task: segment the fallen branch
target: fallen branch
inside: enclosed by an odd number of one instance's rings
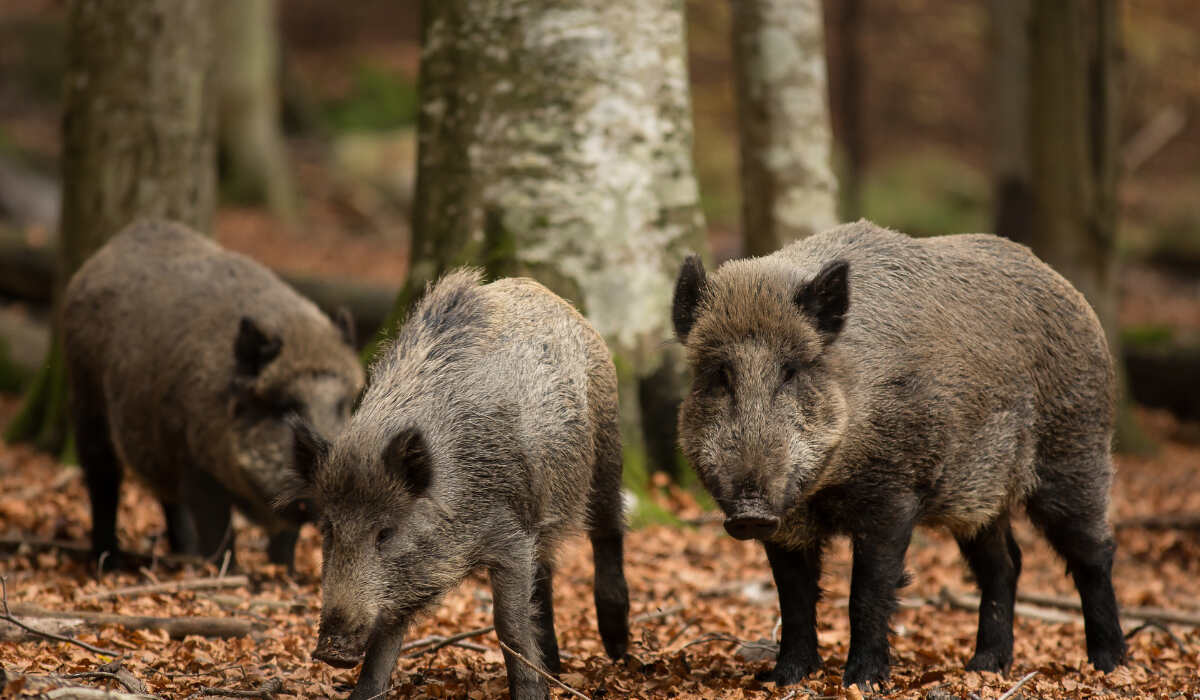
[[[163,700],[157,696],[142,694],[123,693],[100,689],[72,686],[74,687],[59,688],[46,693],[46,697],[55,700]]]
[[[1057,610],[1042,608],[1022,603],[1016,603],[1013,610],[1017,615],[1052,623],[1065,623],[1082,622],[1082,617],[1066,614]],[[935,602],[941,603],[953,608],[968,611],[978,611],[980,600],[979,596],[970,594],[955,594],[947,588],[943,588]]]
[[[542,669],[527,658],[503,642],[503,640],[498,640],[501,647],[510,653],[517,659],[533,670],[542,677],[575,696],[587,700],[591,700],[588,696],[575,689],[556,678]]]
[[[1113,527],[1118,530],[1127,529],[1168,530],[1200,531],[1200,513],[1180,513],[1168,515],[1135,517],[1115,522]]]
[[[405,654],[406,659],[434,652],[444,647],[452,645],[459,646],[477,651],[488,651],[488,648],[480,645],[465,643],[461,640],[489,633],[494,630],[494,625],[471,630],[448,637],[431,637],[413,641],[402,646],[401,652],[407,651],[421,647],[427,647]]]
[[[1124,638],[1128,640],[1145,629],[1150,628],[1158,629],[1166,633],[1183,653],[1188,653],[1188,648],[1182,640],[1166,625],[1156,620],[1146,620],[1136,627],[1126,633]]]
[[[743,647],[776,652],[776,645],[744,640],[724,633],[708,633],[681,646],[677,651],[681,651],[692,646],[706,643],[717,642],[724,642],[737,644]]]
[[[0,618],[18,627],[35,636],[76,645],[94,653],[114,657],[122,657],[121,653],[88,644],[68,636],[46,632],[30,626],[15,618],[11,612],[7,598],[6,576],[0,576],[0,602],[2,602],[3,614]]]
[[[26,605],[17,605],[18,613],[27,618],[38,618],[48,620],[77,620],[79,626],[96,626],[119,625],[131,630],[140,629],[165,630],[172,639],[179,639],[191,635],[222,638],[248,636],[254,631],[253,623],[244,619],[228,617],[206,617],[194,616],[172,617],[133,616],[89,611],[54,611]],[[109,651],[100,651],[105,654],[121,656]]]
[[[1151,606],[1122,606],[1120,612],[1122,617],[1131,620],[1155,620],[1161,622],[1200,627],[1200,612],[1194,612],[1177,610]],[[1077,598],[1072,596],[1062,596],[1034,593],[1019,593],[1016,599],[1042,606],[1068,610],[1081,610],[1081,605]]]
[[[1011,688],[1002,695],[1000,696],[999,700],[1010,700],[1018,691],[1021,687],[1038,674],[1036,670],[1025,675]]]
[[[124,673],[117,673],[102,671],[91,671],[70,674],[61,676],[66,679],[78,679],[85,680],[100,679],[111,680],[121,684],[127,690],[132,693],[139,695],[143,695],[147,694],[148,690],[143,683],[126,670]]]
[[[257,690],[236,690],[203,686],[199,691],[188,696],[188,700],[196,698],[216,696],[221,697],[248,698],[261,698],[268,699],[283,691],[283,682],[277,678],[273,678],[264,682]]]
[[[248,586],[249,582],[248,576],[227,576],[225,577],[192,579],[155,584],[132,586],[93,593],[77,597],[79,601],[101,600],[134,595],[168,593],[196,590],[207,590]]]

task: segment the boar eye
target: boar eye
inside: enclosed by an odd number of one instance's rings
[[[792,361],[784,364],[782,368],[781,379],[781,383],[786,384],[795,379],[803,363],[799,361]]]
[[[383,548],[391,539],[395,533],[395,529],[390,527],[386,527],[378,531],[376,539],[376,548]]]

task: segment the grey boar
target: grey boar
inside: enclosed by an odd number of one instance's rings
[[[475,570],[486,569],[491,581],[497,638],[528,659],[555,673],[561,668],[551,605],[555,548],[569,533],[588,529],[595,563],[594,595],[602,643],[613,660],[625,655],[628,635],[628,593],[623,571],[622,453],[618,426],[615,369],[603,339],[571,306],[531,279],[504,279],[481,287],[477,270],[451,272],[429,289],[370,372],[368,387],[348,425],[330,443],[298,426],[296,453],[304,493],[320,510],[323,539],[322,610],[315,658],[343,668],[365,661],[351,699],[376,697],[385,692],[409,623]],[[514,700],[549,697],[544,679],[505,650],[509,689]]]
[[[123,463],[143,479],[162,502],[170,546],[174,552],[212,556],[233,548],[231,504],[268,530],[270,560],[291,566],[300,523],[308,517],[302,504],[281,515],[272,508],[275,497],[288,486],[294,439],[286,418],[297,410],[328,435],[346,419],[363,382],[363,370],[352,347],[349,323],[338,326],[264,267],[180,225],[156,220],[131,224],[86,261],[68,283],[62,309],[62,328],[77,449],[91,499],[93,550],[117,556],[116,516]]]
[[[726,263],[709,277],[695,256],[683,263],[672,304],[676,334],[685,347],[695,379],[680,412],[680,445],[726,516],[725,527],[735,538],[762,540],[779,591],[783,636],[776,664],[760,678],[790,685],[820,667],[815,620],[823,545],[831,535],[849,535],[853,550],[850,608],[850,646],[843,682],[870,686],[887,678],[889,670],[888,623],[905,577],[904,560],[914,524],[944,526],[953,534],[981,589],[982,603],[972,670],[1004,671],[1012,664],[1012,616],[1021,556],[1010,529],[1010,513],[1020,504],[1066,562],[1083,601],[1088,659],[1105,672],[1122,662],[1125,651],[1111,579],[1114,542],[1106,513],[1112,476],[1110,448],[1114,410],[1114,370],[1101,325],[1082,295],[1026,248],[992,235],[957,235],[917,240],[858,221],[786,246],[772,255]]]

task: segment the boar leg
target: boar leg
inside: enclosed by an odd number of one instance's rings
[[[390,626],[378,624],[372,632],[366,650],[362,669],[349,700],[365,700],[383,698],[390,684],[390,678],[402,649],[404,634],[404,626]]]
[[[1111,475],[1111,468],[1107,463],[1109,458],[1106,454],[1096,459],[1104,461],[1103,468],[1094,468],[1095,462],[1077,467],[1060,464],[1051,469],[1041,469],[1042,483],[1026,504],[1031,518],[1066,562],[1080,595],[1084,618],[1088,659],[1098,670],[1111,671],[1125,660],[1126,646],[1120,627],[1111,573],[1115,544],[1106,516],[1110,478],[1100,478],[1096,475]]]
[[[271,563],[285,565],[289,573],[294,571],[295,548],[299,537],[299,529],[286,529],[270,536],[268,543],[268,559]]]
[[[211,475],[194,467],[187,467],[184,490],[187,496],[186,504],[192,516],[198,540],[198,551],[201,556],[221,564],[226,551],[230,552],[230,567],[235,565],[234,553],[235,537],[232,526],[232,502],[228,493]]]
[[[816,603],[820,596],[819,582],[821,567],[821,544],[797,551],[793,551],[769,542],[763,542],[779,594],[782,622],[782,637],[778,656],[774,669],[757,674],[757,680],[773,682],[780,686],[796,683],[821,666],[817,643],[816,620]]]
[[[553,587],[552,583],[553,569],[549,561],[540,561],[534,583],[533,600],[536,615],[538,642],[542,655],[543,664],[551,674],[558,675],[561,671],[561,663],[555,629],[553,601]]]
[[[534,544],[529,540],[514,546],[507,561],[492,565],[489,569],[493,597],[495,630],[500,641],[523,656],[532,664],[541,665],[541,653],[534,629],[532,600],[534,584]],[[525,663],[515,657],[508,649],[504,653],[511,700],[548,700],[549,692],[545,680]]]
[[[1005,514],[970,538],[958,538],[958,544],[980,588],[981,596],[975,656],[966,665],[967,670],[1000,672],[1008,669],[1012,663],[1013,641],[1013,613],[1017,581],[1021,568],[1021,552],[1011,532],[1009,516]]]
[[[596,462],[589,502],[590,539],[593,552],[594,570],[594,598],[600,635],[607,654],[614,660],[622,659],[627,652],[629,633],[629,594],[623,567],[624,512],[621,495],[622,457],[619,431],[614,408],[611,415],[604,419],[596,436]]]
[[[199,536],[190,509],[185,505],[178,503],[170,503],[163,501],[162,506],[167,526],[167,537],[171,552],[177,554],[199,554]]]
[[[905,553],[911,538],[913,523],[911,519],[901,522],[881,522],[878,528],[868,533],[853,534],[853,561],[849,613],[851,633],[850,648],[843,678],[844,686],[859,685],[869,686],[886,680],[889,673],[889,648],[887,639],[889,620],[897,604],[896,589],[905,581],[904,564]]]
[[[75,432],[77,453],[85,478],[90,500],[92,515],[92,552],[97,557],[107,551],[106,565],[110,568],[121,566],[116,534],[116,523],[119,495],[123,472],[110,438],[107,418],[102,408],[102,404],[76,384],[73,388],[76,395],[71,405]]]

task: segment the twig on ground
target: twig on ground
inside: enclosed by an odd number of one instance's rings
[[[671,648],[676,641],[689,629],[696,624],[690,620],[685,620],[682,628],[667,641],[663,648]]]
[[[119,652],[91,645],[68,636],[55,634],[42,631],[28,625],[16,619],[11,613],[7,599],[7,593],[6,576],[0,576],[0,602],[2,602],[3,614],[0,618],[34,635],[57,641],[73,644],[97,654],[118,658],[124,655]]]
[[[668,617],[676,614],[686,609],[683,605],[677,605],[666,608],[662,608],[657,611],[644,613],[634,617],[629,621],[633,624],[635,624]]]
[[[498,640],[501,647],[545,679],[570,693],[575,696],[587,700],[591,700],[588,696],[566,684],[545,671],[521,654],[509,646],[502,640]]]
[[[745,640],[723,633],[707,633],[681,646],[678,651],[682,650],[695,645],[714,642],[724,642],[737,644],[744,647],[775,651],[775,645]]]
[[[1011,688],[1002,695],[998,700],[1010,700],[1018,691],[1021,687],[1038,674],[1036,670],[1025,675]]]
[[[277,678],[272,678],[261,684],[257,690],[236,690],[203,686],[199,691],[188,696],[188,700],[193,700],[194,698],[211,697],[258,698],[268,699],[283,691],[283,682]]]
[[[1015,603],[1014,610],[1017,615],[1052,623],[1063,623],[1082,622],[1082,618],[1078,616],[1067,614],[1058,610],[1042,608],[1022,603]],[[943,588],[935,602],[945,604],[952,608],[968,611],[977,611],[980,603],[979,596],[970,594],[957,594],[952,592],[947,588]]]
[[[494,625],[470,630],[447,637],[430,637],[407,643],[401,647],[401,652],[417,649],[405,655],[405,658],[411,658],[434,652],[444,647],[452,645],[459,646],[477,651],[488,651],[488,647],[464,642],[462,640],[488,633],[494,630]]]
[[[61,677],[68,679],[100,679],[111,680],[120,683],[125,689],[134,694],[145,695],[148,691],[143,683],[127,671],[123,673],[119,673],[102,671],[91,671],[69,674]]]
[[[226,549],[223,558],[217,577],[219,579],[225,579],[231,559],[232,549]]]
[[[53,700],[163,700],[158,696],[143,694],[122,693],[101,689],[74,686],[50,690],[44,696]]]
[[[1150,628],[1158,629],[1167,634],[1170,638],[1183,653],[1188,653],[1188,648],[1181,638],[1176,635],[1167,625],[1157,620],[1150,619],[1143,622],[1125,634],[1125,639],[1128,640],[1145,629]]]
[[[144,594],[173,593],[188,590],[200,590],[241,587],[249,584],[248,576],[227,576],[227,577],[192,579],[145,585],[133,586],[97,592],[77,597],[77,601],[85,601],[98,600]]]

